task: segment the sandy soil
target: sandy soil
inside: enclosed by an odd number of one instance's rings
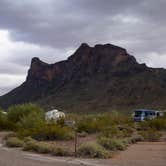
[[[114,156],[113,160],[112,158],[113,163],[115,163],[120,166],[166,166],[166,142],[140,142],[142,143],[135,144],[129,147],[126,151],[120,152],[120,154]]]
[[[0,166],[54,166],[72,166],[76,165],[77,166],[81,165],[86,166],[166,166],[166,143],[163,138],[162,142],[143,142],[136,144],[132,145],[125,151],[120,152],[115,155],[114,155],[112,159],[104,160],[83,159],[75,158],[51,157],[51,156],[35,154],[26,152],[22,152],[21,150],[17,149],[9,149],[1,145],[0,150]],[[0,141],[1,141],[4,134],[0,133]]]

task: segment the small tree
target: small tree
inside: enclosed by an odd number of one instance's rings
[[[7,113],[5,113],[1,108],[0,110],[0,130],[9,130],[13,129],[13,125],[8,121],[7,117]]]
[[[34,104],[29,103],[29,104],[16,105],[9,107],[8,112],[8,120],[14,123],[15,123],[19,122],[22,118],[28,116],[30,113],[35,112],[40,114],[40,113],[44,111],[38,106]]]

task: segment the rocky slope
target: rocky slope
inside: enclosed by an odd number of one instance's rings
[[[156,69],[147,67],[145,64],[139,64],[133,56],[129,55],[125,49],[120,47],[109,44],[101,45],[96,45],[92,47],[84,43],[76,50],[76,52],[66,60],[52,64],[43,63],[39,58],[33,58],[31,64],[26,81],[20,86],[0,98],[0,106],[5,107],[5,108],[11,105],[28,102],[36,102],[49,109],[51,106],[68,111],[76,111],[80,112],[89,111],[108,111],[114,109],[122,109],[140,107],[164,108],[166,105],[165,99],[166,99],[166,69]]]

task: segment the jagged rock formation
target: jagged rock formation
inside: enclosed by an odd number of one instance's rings
[[[112,109],[142,107],[151,107],[162,108],[166,106],[165,100],[166,98],[166,69],[155,69],[147,67],[145,64],[139,64],[133,56],[129,55],[125,49],[120,47],[109,44],[101,45],[96,45],[92,47],[84,43],[76,50],[76,52],[66,60],[52,64],[43,63],[39,58],[33,58],[31,64],[26,81],[20,86],[0,98],[0,105],[3,107],[8,107],[9,105],[27,102],[36,102],[47,108],[54,106],[54,107],[68,111],[108,111]]]

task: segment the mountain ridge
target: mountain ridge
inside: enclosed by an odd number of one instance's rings
[[[89,112],[92,111],[108,111],[113,109],[137,107],[151,107],[162,108],[166,106],[164,101],[166,98],[166,70],[161,68],[151,68],[146,66],[146,64],[139,64],[133,56],[127,53],[126,49],[110,44],[98,44],[91,48],[87,43],[82,43],[80,47],[66,60],[58,62],[52,64],[48,64],[42,61],[38,57],[34,57],[31,62],[30,68],[25,82],[21,85],[5,95],[0,97],[0,106],[6,108],[11,105],[29,102],[36,102],[48,109],[53,106],[70,112],[75,111]]]

